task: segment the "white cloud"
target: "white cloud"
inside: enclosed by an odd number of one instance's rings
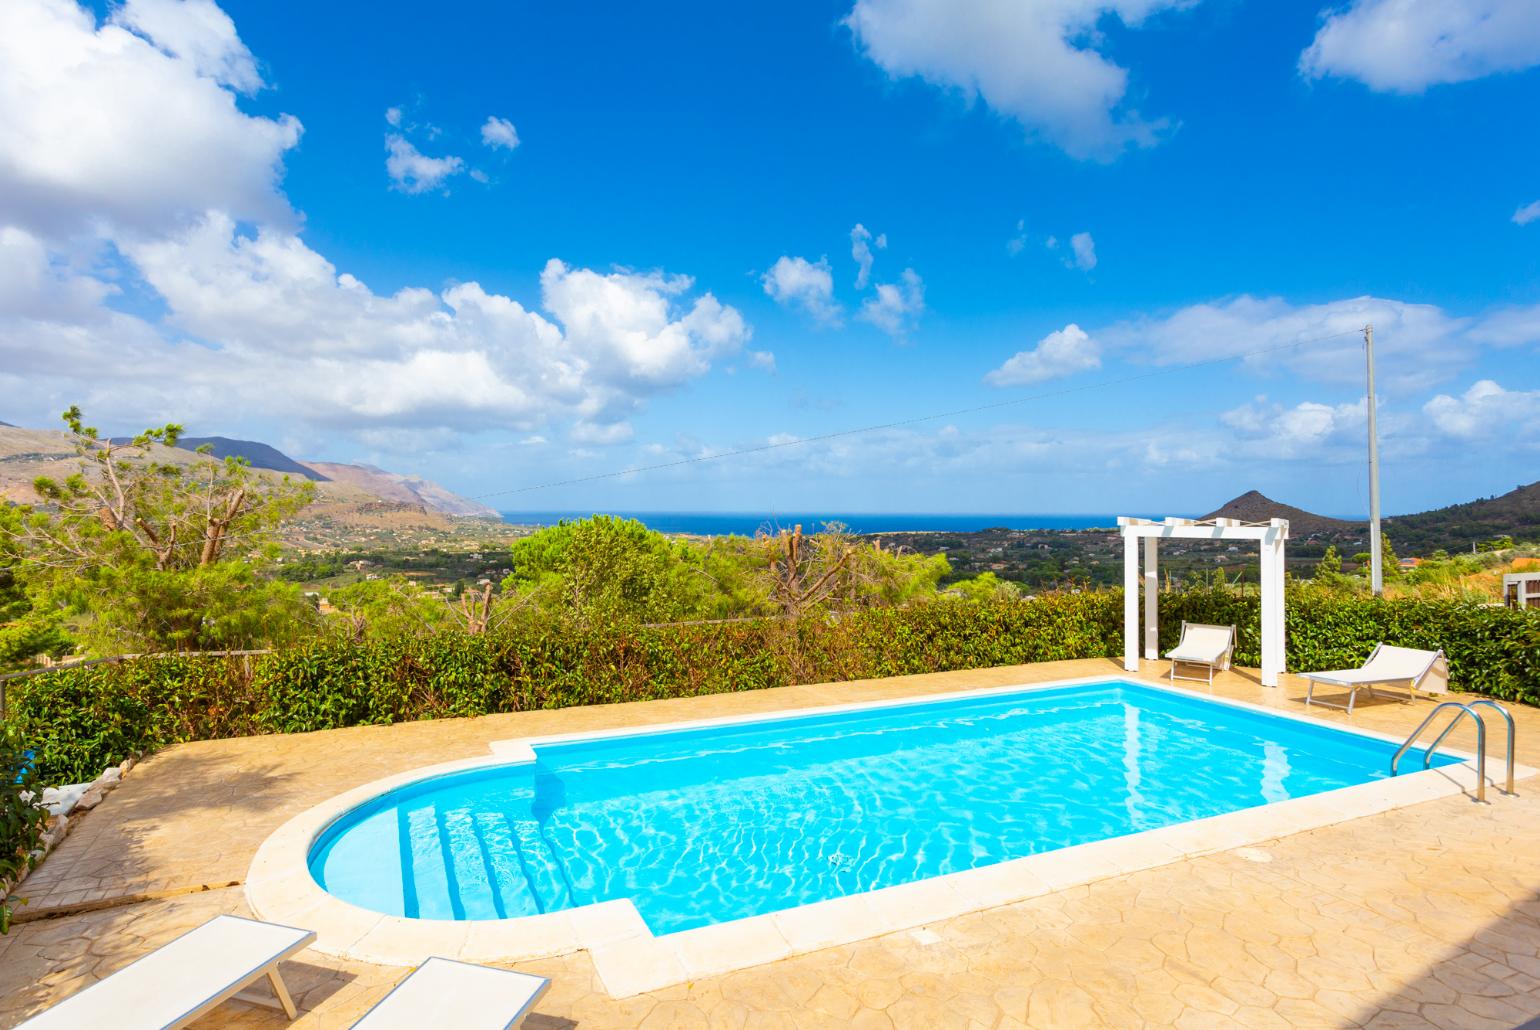
[[[772,352],[764,351],[750,351],[747,356],[751,366],[773,374],[777,372],[776,358]]]
[[[255,92],[263,86],[254,57],[238,37],[234,24],[227,14],[210,0],[128,0],[110,16],[112,22],[134,31],[155,44],[169,55],[183,59],[201,75],[245,93]]]
[[[857,262],[858,271],[855,283],[857,289],[863,289],[867,286],[874,262],[873,247],[879,250],[887,248],[887,239],[885,234],[880,234],[875,237],[862,224],[857,223],[850,232],[852,247],[852,258]]]
[[[1354,0],[1347,8],[1329,12],[1310,46],[1300,55],[1300,72],[1311,79],[1332,76],[1356,79],[1379,91],[1418,93],[1433,85],[1461,82],[1540,65],[1540,15],[1533,0]]]
[[[749,334],[740,314],[706,293],[689,302],[690,278],[659,273],[596,272],[550,261],[541,278],[543,314],[471,282],[436,292],[415,287],[380,296],[289,234],[263,231],[244,236],[226,216],[213,216],[179,236],[125,246],[125,253],[168,308],[161,326],[85,304],[93,298],[76,283],[31,273],[45,287],[22,299],[0,290],[0,356],[37,385],[52,383],[72,395],[110,385],[112,407],[168,405],[190,417],[219,417],[234,407],[345,428],[502,426],[529,430],[557,418],[577,421],[585,442],[622,439],[631,432],[624,419],[648,397],[706,373],[715,357],[733,353]],[[28,261],[29,244],[0,236],[0,271]],[[164,394],[142,390],[139,380],[164,384]],[[171,333],[184,333],[211,346],[177,342]],[[31,350],[25,366],[11,358]]]
[[[924,308],[923,283],[920,276],[910,268],[905,268],[898,284],[883,283],[875,285],[875,295],[864,301],[859,312],[859,317],[895,337],[904,337]]]
[[[490,115],[480,129],[482,142],[491,148],[513,150],[520,146],[520,140],[514,125],[509,119]]]
[[[298,122],[247,117],[236,106],[235,90],[253,85],[255,65],[221,12],[204,2],[181,8],[130,2],[106,25],[66,0],[4,0],[0,8],[0,284],[0,396],[23,398],[38,421],[76,401],[99,418],[133,424],[164,414],[233,428],[252,419],[285,419],[290,437],[446,440],[455,432],[499,426],[528,432],[559,422],[587,441],[621,440],[632,431],[626,419],[651,396],[705,374],[717,358],[735,353],[751,335],[740,313],[681,276],[657,272],[599,272],[552,261],[544,268],[538,311],[469,281],[440,290],[411,287],[380,295],[303,242],[287,200],[277,188],[283,152],[298,139]],[[401,171],[404,181],[426,187],[443,169],[421,165]],[[141,315],[112,310],[121,293]]]
[[[1220,418],[1221,423],[1235,432],[1238,452],[1244,456],[1280,460],[1307,458],[1322,460],[1340,460],[1363,451],[1367,404],[1363,401],[1332,405],[1308,400],[1289,407],[1269,403],[1264,395],[1252,402],[1224,412]]]
[[[393,127],[400,127],[402,122],[403,113],[401,108],[394,106],[387,109],[385,113],[385,119],[388,124]]]
[[[1540,218],[1540,199],[1516,209],[1511,220],[1516,224],[1521,226],[1530,224]]]
[[[784,306],[800,307],[817,322],[825,325],[836,326],[840,323],[841,307],[833,300],[833,286],[832,271],[826,257],[812,263],[803,257],[781,256],[761,279],[765,293]]]
[[[1321,304],[1296,306],[1280,298],[1240,297],[1189,306],[1161,318],[1143,318],[1117,323],[1094,332],[1105,349],[1116,349],[1156,364],[1180,364],[1239,357],[1251,371],[1285,370],[1307,379],[1334,384],[1357,384],[1364,377],[1362,327],[1371,322],[1376,328],[1377,373],[1382,383],[1402,390],[1424,388],[1446,379],[1469,362],[1478,344],[1471,331],[1482,326],[1482,321],[1452,316],[1439,307],[1366,296]]]
[[[956,3],[951,0],[857,0],[846,22],[866,55],[894,78],[914,76],[972,99],[977,96],[996,111],[1019,122],[1029,131],[1077,157],[1112,158],[1129,145],[1148,146],[1156,142],[1164,123],[1147,121],[1125,104],[1129,73],[1098,51],[1105,38],[1098,30],[1104,18],[1114,16],[1132,28],[1158,12],[1189,6],[1191,0],[1049,0],[1045,2]]]
[[[1045,381],[1101,367],[1100,350],[1096,342],[1076,324],[1071,323],[1063,328],[1044,336],[1034,348],[1019,352],[985,376],[986,381],[995,386],[1019,386]]]
[[[464,160],[457,156],[431,157],[423,154],[404,136],[393,133],[386,136],[386,170],[394,188],[409,194],[418,194],[440,187],[447,178],[464,171]]]
[[[1532,446],[1540,443],[1540,391],[1507,390],[1493,380],[1485,379],[1472,384],[1460,397],[1440,393],[1425,404],[1423,410],[1438,430],[1458,441],[1475,441],[1501,438]]]
[[[713,357],[734,353],[751,335],[745,322],[735,308],[723,306],[709,292],[699,297],[687,311],[678,312],[674,298],[693,287],[689,276],[621,271],[605,274],[586,269],[574,269],[553,258],[540,275],[544,307],[564,324],[568,346],[583,354],[592,371],[607,383],[628,383],[633,389],[670,387],[704,373]]]
[[[42,240],[14,226],[0,227],[0,312],[27,319],[71,321],[100,320],[103,302],[118,291],[114,286],[78,272],[52,260],[48,249]]]
[[[1504,348],[1515,347],[1540,343],[1540,304],[1526,307],[1508,307],[1493,310],[1474,320],[1465,335],[1466,339],[1478,344]]]
[[[154,5],[123,7],[120,17],[133,16],[143,32],[169,33],[159,47],[116,22],[98,26],[92,13],[66,0],[3,0],[0,11],[0,222],[53,238],[94,229],[104,220],[122,229],[152,233],[185,221],[189,213],[218,208],[242,219],[286,223],[293,213],[278,187],[284,153],[299,141],[301,124],[288,115],[271,118],[247,116],[237,108],[234,96],[214,75],[250,82],[234,54],[245,51],[232,34],[219,50],[206,30],[203,36]],[[194,51],[185,59],[166,52],[174,46]]]
[[[576,423],[569,434],[569,439],[578,444],[611,446],[629,441],[634,435],[634,430],[628,423],[622,422],[599,424],[585,421]]]
[[[1089,271],[1095,268],[1098,262],[1093,238],[1089,232],[1081,232],[1073,235],[1070,240],[1074,267],[1084,271]]]

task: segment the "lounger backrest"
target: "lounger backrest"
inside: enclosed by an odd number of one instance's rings
[[[1406,681],[1414,683],[1426,679],[1431,682],[1421,688],[1431,692],[1440,692],[1447,687],[1447,666],[1442,651],[1432,651],[1380,644],[1364,665],[1363,671],[1382,681]]]
[[[1182,637],[1176,649],[1184,654],[1194,654],[1213,655],[1217,659],[1229,651],[1233,646],[1233,627],[1191,623],[1184,623]]]

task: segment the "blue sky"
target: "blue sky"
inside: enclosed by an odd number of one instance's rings
[[[480,495],[1011,401],[1007,407],[670,469],[487,498],[503,508],[933,511],[1202,511],[1250,487],[1303,506],[1346,515],[1365,508],[1361,325],[1377,324],[1385,509],[1405,512],[1504,491],[1540,477],[1540,207],[1540,30],[1526,0],[1355,0],[1337,9],[1244,0],[1061,0],[958,8],[941,0],[871,0],[764,6],[494,5],[465,10],[144,0],[81,9],[71,0],[15,0],[0,18],[0,206],[0,420],[46,426],[71,402],[114,431],[175,417],[196,432],[263,438],[300,457],[369,461]]]

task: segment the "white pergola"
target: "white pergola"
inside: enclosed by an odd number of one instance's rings
[[[1122,516],[1117,520],[1125,543],[1124,587],[1125,591],[1125,671],[1139,672],[1139,614],[1140,580],[1139,541],[1143,540],[1144,616],[1144,658],[1154,661],[1160,658],[1158,635],[1158,547],[1160,539],[1182,539],[1224,541],[1252,541],[1259,544],[1261,563],[1261,681],[1264,686],[1276,687],[1285,664],[1284,623],[1285,542],[1288,536],[1288,520],[1275,518],[1265,523],[1250,523],[1224,517],[1204,521],[1171,517],[1158,521]]]

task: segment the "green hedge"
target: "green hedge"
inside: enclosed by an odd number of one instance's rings
[[[1285,608],[1287,669],[1295,672],[1360,666],[1376,643],[1382,641],[1409,647],[1444,650],[1450,663],[1451,688],[1532,705],[1540,705],[1540,612],[1441,600],[1391,600],[1335,596],[1308,589],[1291,590]],[[1208,590],[1161,596],[1160,635],[1163,649],[1175,645],[1182,620],[1238,625],[1237,664],[1255,667],[1260,664],[1259,598]]]
[[[8,889],[33,863],[32,853],[42,842],[49,815],[35,796],[40,792],[35,768],[20,743],[13,727],[0,724],[0,934],[8,933],[12,909],[8,902]]]
[[[361,644],[319,641],[258,659],[147,659],[36,676],[13,685],[11,720],[36,753],[43,783],[88,780],[128,755],[182,741],[705,694],[779,686],[1122,654],[1122,596],[1113,591],[980,603],[948,601],[788,623],[774,620],[581,632],[525,627],[481,638],[455,634]],[[1393,602],[1332,598],[1298,590],[1288,604],[1288,668],[1298,670],[1358,665],[1376,640],[1447,649],[1454,686],[1524,703],[1540,704],[1540,615],[1450,602]],[[1161,646],[1173,646],[1182,620],[1239,624],[1238,663],[1258,664],[1257,599],[1218,591],[1194,591],[1161,596]]]

